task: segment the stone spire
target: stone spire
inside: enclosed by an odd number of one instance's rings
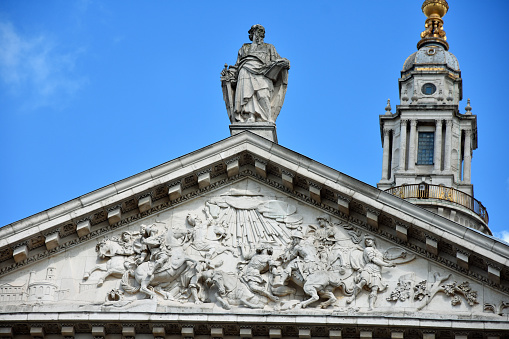
[[[449,46],[446,40],[447,40],[445,31],[443,29],[443,22],[442,18],[447,12],[449,8],[448,4],[446,0],[425,0],[422,6],[422,11],[427,17],[425,24],[425,30],[421,34],[421,39],[417,45],[418,49],[425,44],[431,42],[440,44],[444,46],[445,50],[449,50]]]

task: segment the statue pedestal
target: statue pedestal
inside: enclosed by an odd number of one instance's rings
[[[278,144],[277,138],[276,127],[275,123],[267,122],[237,122],[230,125],[231,136],[238,134],[246,130],[258,135],[271,141]]]

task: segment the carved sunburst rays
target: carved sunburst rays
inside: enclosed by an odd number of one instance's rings
[[[218,218],[218,224],[222,226],[227,233],[227,237],[222,240],[225,246],[230,246],[235,248],[244,245],[254,249],[255,244],[264,243],[270,243],[276,246],[285,246],[290,240],[290,232],[285,223],[280,223],[275,220],[265,217],[256,209],[238,209],[231,207],[222,210]]]
[[[252,250],[259,244],[264,243],[268,243],[275,247],[285,247],[290,241],[292,230],[302,223],[302,216],[296,213],[296,207],[283,201],[273,200],[265,201],[252,197],[237,197],[229,196],[221,198],[221,201],[209,201],[207,205],[216,225],[214,232],[216,236],[216,240],[220,240],[224,246],[233,247],[245,246]]]

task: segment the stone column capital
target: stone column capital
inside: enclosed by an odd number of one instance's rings
[[[413,120],[410,120],[411,127],[413,128],[417,126],[417,120],[411,119]]]
[[[435,119],[435,122],[437,126],[441,126],[443,123],[443,119]]]
[[[401,119],[400,123],[402,124],[400,125],[407,125],[408,121],[408,119]]]
[[[393,130],[390,128],[384,128],[383,131],[384,137],[387,136],[389,136],[389,133]]]
[[[446,120],[446,123],[447,127],[452,127],[453,121],[451,120]]]

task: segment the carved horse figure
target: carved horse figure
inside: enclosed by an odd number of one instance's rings
[[[210,270],[207,278],[214,290],[214,295],[223,308],[227,309],[231,309],[230,303],[241,304],[254,309],[259,308],[263,308],[264,304],[255,303],[251,301],[255,296],[241,279],[238,274],[226,272],[219,270]]]
[[[304,291],[310,298],[297,305],[297,308],[305,308],[310,304],[320,299],[320,296],[328,299],[320,304],[319,307],[326,308],[332,304],[337,300],[333,292],[338,287],[342,287],[343,291],[346,295],[351,295],[353,292],[348,290],[344,281],[347,278],[352,275],[341,273],[345,271],[324,271],[320,270],[312,273],[306,278],[302,287]]]
[[[111,275],[121,277],[126,271],[126,261],[129,261],[129,257],[123,254],[124,250],[119,243],[108,239],[103,239],[100,243],[96,245],[96,251],[101,259],[108,259],[107,263],[99,264],[95,265],[92,269],[84,274],[83,279],[87,280],[94,271],[100,270],[106,272],[100,276],[97,285],[99,287],[103,285],[104,281],[107,277]]]
[[[328,299],[320,304],[319,307],[326,308],[334,303],[337,299],[333,293],[336,288],[342,288],[344,294],[349,296],[353,294],[353,290],[348,289],[349,285],[346,280],[354,274],[352,269],[343,269],[325,270],[320,269],[310,273],[306,277],[299,271],[292,271],[291,276],[287,279],[292,281],[303,289],[303,290],[310,298],[299,303],[295,308],[305,308],[312,303],[319,300],[321,296]],[[285,283],[280,276],[276,276],[275,280],[280,282],[278,288],[288,287],[286,286],[281,286],[281,283]]]
[[[165,299],[172,299],[171,294],[163,290],[183,274],[194,268],[197,262],[193,259],[186,256],[181,246],[172,247],[172,253],[168,263],[160,270],[157,271],[150,275],[152,262],[145,262],[139,265],[134,271],[130,270],[124,273],[121,282],[122,288],[128,293],[134,294],[140,291],[148,295],[151,299],[155,298],[156,294],[150,287],[155,287],[155,291],[163,295]],[[129,281],[129,277],[132,274],[139,285],[138,287],[132,286]]]

